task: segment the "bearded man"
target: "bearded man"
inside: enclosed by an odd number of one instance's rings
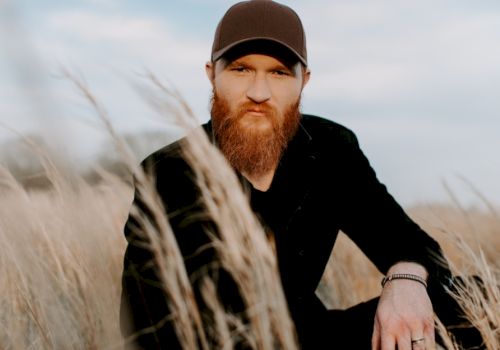
[[[360,149],[352,131],[332,121],[301,113],[299,109],[301,93],[310,79],[304,30],[297,14],[288,7],[270,0],[253,0],[237,3],[226,12],[216,30],[210,61],[206,65],[206,71],[213,88],[211,119],[203,128],[229,162],[248,192],[251,208],[274,240],[282,286],[297,333],[299,345],[305,349],[435,349],[434,310],[449,326],[459,322],[458,308],[443,290],[452,279],[438,244],[409,218],[380,182]],[[144,169],[156,179],[158,192],[166,209],[196,295],[200,302],[197,274],[203,273],[202,267],[213,263],[214,253],[208,248],[210,241],[206,219],[194,220],[200,201],[189,165],[182,159],[180,142],[176,142],[154,153],[143,162]],[[180,347],[174,327],[169,320],[169,297],[158,285],[157,268],[151,267],[152,253],[137,242],[137,226],[131,215],[124,230],[129,243],[125,257],[122,314],[130,313],[133,327],[124,327],[125,335],[136,334],[138,346],[147,349],[168,349]],[[345,310],[328,310],[317,297],[315,292],[333,248],[339,230],[345,232],[386,276],[380,297]],[[217,275],[219,299],[232,313],[244,313],[245,307],[236,284],[222,268]],[[471,335],[459,340],[466,342],[475,337]],[[238,345],[245,347],[244,340]]]

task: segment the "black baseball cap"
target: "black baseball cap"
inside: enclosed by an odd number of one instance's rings
[[[268,0],[252,0],[239,2],[229,8],[220,21],[217,27],[214,38],[211,57],[213,63],[233,48],[243,43],[255,41],[266,41],[279,44],[290,51],[307,67],[307,59],[306,40],[304,30],[301,21],[296,12],[289,7],[274,1]]]

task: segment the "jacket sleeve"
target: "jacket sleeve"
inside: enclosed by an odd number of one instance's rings
[[[390,267],[399,261],[410,261],[418,263],[424,266],[429,274],[428,285],[431,298],[438,288],[442,293],[442,286],[449,283],[451,276],[446,260],[438,243],[425,232],[412,220],[408,216],[379,180],[359,146],[354,133],[346,130],[344,135],[341,155],[342,159],[341,182],[344,202],[341,228],[360,248],[378,268],[384,275]]]
[[[194,180],[194,175],[185,161],[177,153],[163,152],[149,158],[142,163],[143,168],[156,182],[156,190],[166,211],[168,219],[183,258],[184,265],[190,280],[198,307],[208,325],[210,324],[210,315],[206,310],[200,290],[200,276],[207,276],[215,280],[221,291],[220,296],[231,310],[241,311],[242,305],[237,292],[237,287],[225,271],[218,266],[214,249],[210,246],[211,238],[210,234],[216,234],[214,223],[206,217],[198,189]],[[158,267],[148,246],[143,232],[134,215],[130,215],[124,229],[128,244],[125,255],[122,279],[121,328],[124,336],[136,338],[134,346],[144,349],[181,349],[171,318],[168,297],[158,275]],[[136,193],[132,209],[137,206],[143,214],[143,219],[153,224],[148,209]]]

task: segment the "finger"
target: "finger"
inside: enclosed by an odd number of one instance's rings
[[[396,339],[391,334],[382,331],[381,334],[381,350],[395,350],[396,343]]]
[[[397,349],[400,350],[412,350],[412,346],[411,337],[409,332],[405,332],[400,334],[399,334],[397,338]]]
[[[416,331],[412,332],[412,335],[410,339],[410,345],[412,350],[425,350],[427,349],[426,344],[427,341],[423,330],[419,331]]]
[[[419,337],[421,338],[415,338],[411,340],[410,341],[410,348],[413,350],[425,350],[429,349],[426,346],[426,339],[423,337]]]
[[[435,336],[435,332],[434,323],[432,322],[428,322],[430,323],[427,323],[424,329],[424,335],[426,339],[426,349],[428,350],[432,350],[436,349]]]
[[[410,344],[412,350],[422,350],[427,349],[426,346],[426,342],[425,325],[422,325],[422,327],[418,327],[417,329],[413,329],[411,333]]]
[[[372,343],[371,341],[372,346],[372,350],[380,350],[380,329],[379,325],[377,321],[375,321],[374,328],[372,336]]]

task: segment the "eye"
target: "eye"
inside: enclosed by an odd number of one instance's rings
[[[247,69],[249,68],[247,68],[243,66],[236,66],[234,68],[233,66],[230,70],[235,72],[239,72],[241,73],[250,71]]]
[[[289,76],[290,74],[290,72],[286,70],[280,69],[279,70],[275,70],[273,73],[279,76]]]

